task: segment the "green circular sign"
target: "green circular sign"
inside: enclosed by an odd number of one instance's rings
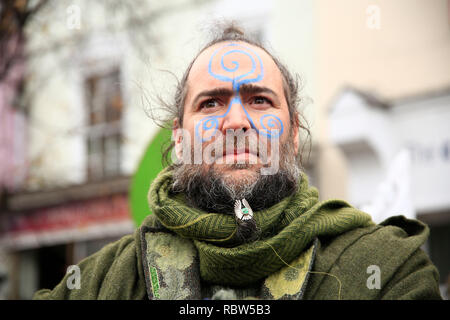
[[[167,143],[171,141],[171,131],[167,129],[161,129],[152,140],[147,147],[145,152],[139,163],[136,171],[132,178],[130,187],[129,200],[132,218],[136,225],[136,226],[140,226],[143,221],[151,212],[151,211],[148,205],[147,196],[151,183],[154,179],[164,167],[162,160],[162,156],[163,148]]]

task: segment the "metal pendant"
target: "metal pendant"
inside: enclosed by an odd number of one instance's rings
[[[235,202],[234,209],[236,218],[242,221],[249,220],[253,218],[253,212],[246,199],[241,199],[243,200],[236,200]]]

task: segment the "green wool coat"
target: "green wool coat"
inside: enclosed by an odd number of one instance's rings
[[[421,249],[429,234],[429,228],[419,221],[409,220],[402,216],[395,216],[378,225],[362,228],[357,228],[333,238],[319,237],[316,248],[311,272],[307,278],[303,299],[441,299],[439,288],[439,276],[437,270],[428,257]],[[69,289],[67,283],[71,274],[67,274],[53,290],[45,289],[36,292],[33,299],[148,299],[146,281],[148,276],[142,252],[142,226],[132,234],[106,246],[98,252],[78,263],[81,271],[81,289]],[[152,227],[151,223],[152,219],[145,219],[143,226]]]

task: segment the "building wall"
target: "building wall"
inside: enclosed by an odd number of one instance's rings
[[[51,50],[44,50],[44,54],[34,55],[29,64],[30,81],[28,87],[30,114],[30,147],[28,156],[30,163],[30,172],[27,187],[31,189],[38,189],[82,183],[87,179],[86,160],[87,147],[86,142],[87,125],[89,121],[84,80],[91,75],[104,73],[116,68],[120,69],[120,86],[123,96],[125,108],[122,121],[123,138],[121,172],[126,175],[132,173],[143,149],[157,129],[145,114],[142,96],[142,86],[153,81],[145,63],[130,44],[130,35],[123,32],[114,30],[114,26],[120,25],[120,15],[114,15],[109,22],[107,13],[101,5],[86,1],[62,1],[53,3],[36,23],[39,27],[45,21],[45,29],[37,33],[35,24],[30,26],[28,52],[34,52],[41,49],[44,43],[58,43]],[[80,27],[72,29],[67,26],[70,16],[66,11],[73,6],[79,7]]]
[[[445,0],[434,0],[430,1],[412,0],[391,1],[387,0],[368,1],[353,0],[333,1],[321,0],[316,2],[314,21],[315,39],[315,65],[316,77],[315,105],[318,109],[317,122],[321,154],[320,165],[320,177],[321,193],[324,198],[338,197],[348,199],[347,171],[345,160],[340,152],[330,144],[328,112],[333,98],[343,86],[350,86],[378,94],[387,99],[394,99],[441,89],[450,85],[450,49],[449,2]],[[380,23],[375,20],[378,14]]]
[[[412,166],[412,186],[413,202],[417,212],[434,212],[450,209],[450,200],[448,196],[448,190],[450,190],[450,130],[447,119],[450,119],[450,94],[432,98],[406,102],[393,109],[393,123],[395,123],[395,132],[402,146],[406,148],[411,152]]]
[[[2,197],[2,188],[11,192],[19,188],[23,182],[26,175],[26,169],[24,161],[26,148],[27,144],[26,137],[27,124],[24,110],[20,104],[20,92],[24,71],[24,58],[16,58],[8,71],[3,77],[0,82],[0,180],[0,200]],[[23,43],[18,43],[15,51],[17,55],[22,54],[23,47]],[[15,38],[10,42],[14,45]],[[6,51],[10,48],[7,46]]]

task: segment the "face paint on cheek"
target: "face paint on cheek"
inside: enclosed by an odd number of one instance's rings
[[[261,59],[253,50],[244,46],[234,43],[230,43],[216,50],[211,57],[208,66],[208,71],[209,75],[223,82],[231,82],[233,89],[236,93],[230,102],[225,113],[221,115],[206,116],[197,122],[195,126],[195,136],[197,141],[202,143],[211,140],[216,134],[219,127],[219,119],[224,118],[228,113],[233,105],[240,105],[243,109],[252,127],[261,135],[271,138],[277,138],[283,133],[284,129],[283,123],[280,118],[272,114],[266,114],[260,117],[259,122],[261,130],[255,124],[253,120],[243,104],[239,94],[239,90],[242,85],[261,81],[264,76],[264,71]],[[238,54],[244,58],[248,58],[251,63],[251,67],[249,71],[245,72],[240,67],[239,61],[235,60],[228,61],[228,67],[225,60],[226,56]],[[212,69],[213,62],[217,61],[220,58],[221,74],[214,72]],[[223,52],[221,56],[218,55],[219,52]],[[256,70],[259,65],[259,72]],[[242,74],[239,74],[240,70]]]

